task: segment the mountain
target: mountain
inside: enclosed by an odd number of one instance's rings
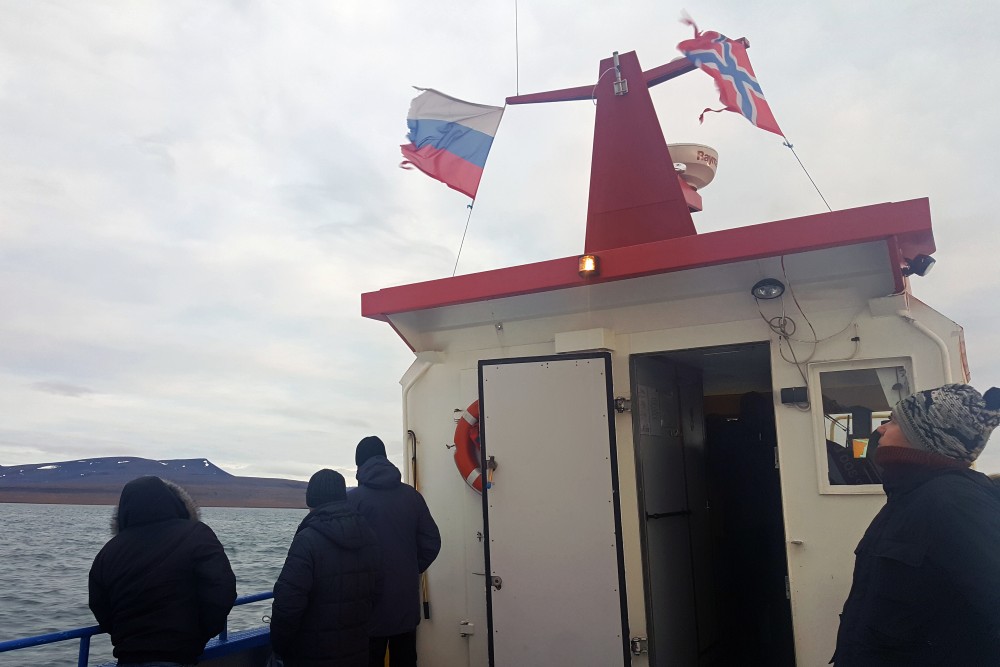
[[[205,459],[154,460],[124,456],[85,459],[47,463],[9,466],[0,466],[0,503],[40,503],[114,505],[118,502],[123,485],[140,476],[153,475],[172,481],[183,487],[201,507],[250,507],[305,508],[306,482],[276,478],[245,477],[232,475]]]

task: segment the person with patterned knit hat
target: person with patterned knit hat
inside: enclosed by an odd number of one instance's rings
[[[893,409],[891,419],[879,428],[875,462],[881,469],[887,503],[876,516],[857,547],[852,587],[843,609],[833,663],[838,667],[865,667],[931,665],[1000,665],[1000,488],[990,478],[969,468],[986,446],[992,431],[1000,424],[1000,389],[993,387],[984,394],[965,384],[949,384],[904,398]]]

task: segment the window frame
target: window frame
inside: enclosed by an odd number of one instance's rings
[[[820,495],[884,495],[882,484],[835,485],[829,482],[829,464],[826,446],[826,423],[822,397],[821,375],[825,373],[856,370],[868,370],[898,366],[903,368],[908,378],[911,391],[918,385],[915,378],[912,358],[907,356],[895,357],[860,359],[808,363],[807,368],[808,386],[818,487]]]

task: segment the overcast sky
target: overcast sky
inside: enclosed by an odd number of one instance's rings
[[[616,2],[519,0],[517,33],[513,2],[197,1],[126,2],[0,0],[0,465],[100,456],[205,457],[234,474],[306,477],[320,467],[336,467],[353,479],[353,445],[366,434],[379,434],[397,451],[401,444],[399,380],[412,355],[387,325],[359,317],[361,292],[451,275],[469,200],[418,172],[397,169],[414,84],[472,101],[499,105],[507,95],[592,84],[601,58],[635,49],[646,70],[669,61],[692,30],[677,21],[685,8],[703,28],[751,40],[750,57],[775,116],[834,209],[929,196],[938,250],[935,272],[913,283],[916,296],[965,327],[973,384],[982,390],[1000,382],[997,299],[1000,234],[996,230],[1000,92],[993,82],[1000,12],[993,2]],[[458,269],[464,273],[577,254],[582,251],[594,109],[587,101],[508,108],[493,146]],[[782,141],[733,114],[711,114],[700,127],[696,116],[718,100],[710,77],[696,71],[652,90],[667,141],[708,143],[719,151],[719,172],[694,223],[703,232],[821,212],[824,206]],[[1000,452],[986,449],[980,469],[1000,472]]]

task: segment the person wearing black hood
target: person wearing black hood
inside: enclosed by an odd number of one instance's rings
[[[270,629],[272,649],[284,662],[285,667],[365,667],[368,663],[368,626],[382,581],[380,550],[375,535],[364,519],[348,506],[344,477],[334,470],[324,469],[312,475],[307,487],[305,504],[312,509],[298,527],[274,590]]]
[[[876,667],[932,665],[1000,666],[1000,490],[986,475],[969,469],[1000,422],[1000,389],[992,388],[983,395],[967,384],[949,384],[904,398],[893,408],[891,420],[880,426],[875,461],[880,468],[887,501],[857,546],[853,584],[842,613],[833,663],[838,667]]]
[[[89,574],[89,605],[102,630],[110,634],[119,666],[160,665],[194,665],[209,639],[223,630],[227,616],[236,599],[236,580],[223,547],[212,530],[200,521],[197,507],[183,489],[158,477],[148,476],[133,480],[124,486],[112,523],[113,537],[96,556]]]
[[[426,570],[438,555],[441,545],[440,533],[422,496],[412,486],[402,483],[400,470],[387,460],[384,443],[376,436],[368,436],[360,441],[356,449],[357,479],[360,485],[348,493],[348,503],[366,518],[375,531],[384,557],[385,584],[375,606],[373,619],[370,629],[370,667],[383,667],[388,646],[391,667],[413,667],[417,664],[416,643],[416,629],[420,621],[420,574]]]

